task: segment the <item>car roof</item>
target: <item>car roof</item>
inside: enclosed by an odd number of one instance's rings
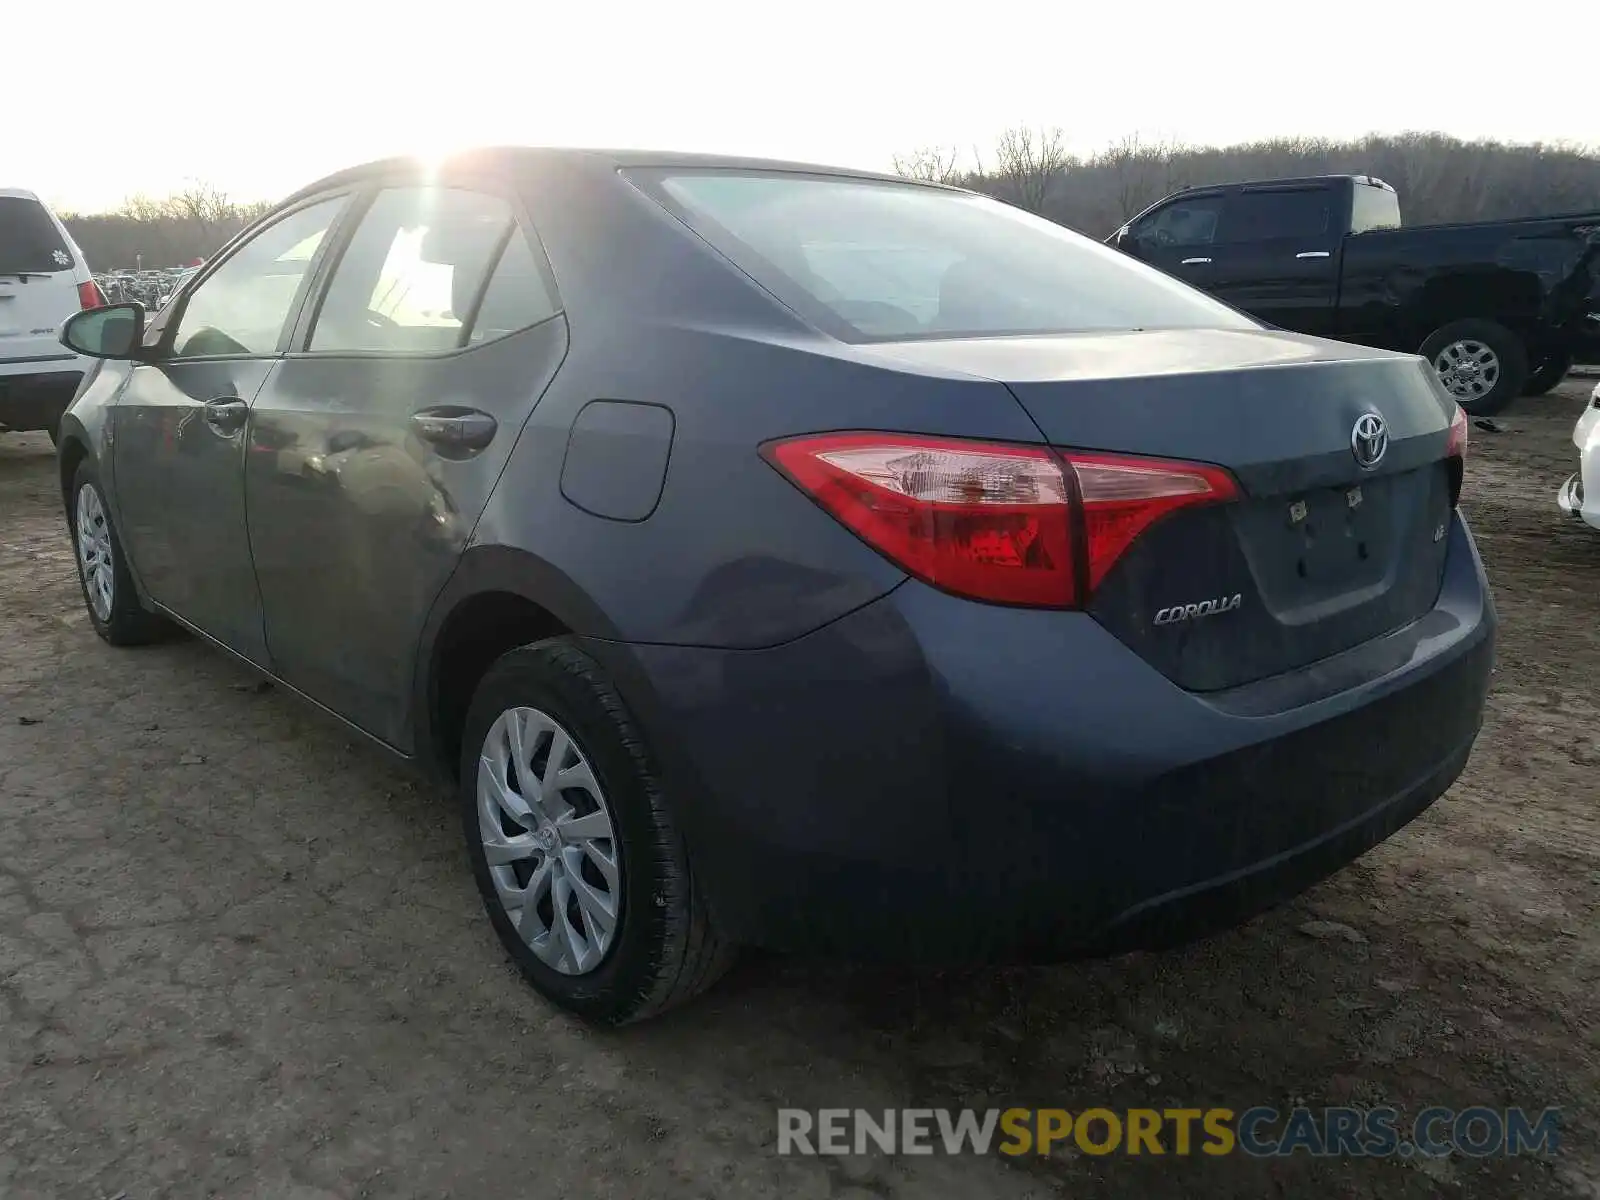
[[[520,169],[572,167],[708,169],[789,172],[908,184],[953,190],[945,185],[906,179],[896,175],[844,167],[765,158],[664,150],[512,146],[490,146],[459,151],[437,162],[412,156],[399,156],[376,160],[335,172],[296,191],[285,203],[332,188],[402,171],[442,165]]]

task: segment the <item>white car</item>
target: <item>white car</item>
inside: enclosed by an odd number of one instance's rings
[[[84,260],[84,256],[60,220],[31,191],[0,187],[0,430],[47,430],[54,440],[59,417],[73,399],[86,369],[86,362],[56,340],[61,324],[76,312],[105,302]]]
[[[1573,439],[1580,452],[1580,469],[1563,484],[1558,494],[1558,505],[1568,514],[1580,518],[1593,528],[1600,529],[1600,384],[1597,384],[1588,405],[1577,423]]]

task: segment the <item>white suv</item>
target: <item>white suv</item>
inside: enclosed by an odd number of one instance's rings
[[[0,430],[47,430],[54,440],[60,416],[73,399],[87,365],[56,339],[62,323],[75,312],[105,303],[79,249],[62,223],[31,191],[0,187]]]

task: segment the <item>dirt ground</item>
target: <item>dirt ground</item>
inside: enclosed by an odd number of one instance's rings
[[[425,787],[194,640],[119,652],[99,642],[83,617],[45,439],[0,435],[0,1197],[549,1197],[986,1198],[1019,1196],[1600,1197],[1598,983],[1600,979],[1600,535],[1565,523],[1552,497],[1576,461],[1569,434],[1591,383],[1568,382],[1558,394],[1515,407],[1497,434],[1474,430],[1466,502],[1494,583],[1504,628],[1488,721],[1466,775],[1424,818],[1294,904],[1185,952],[1011,972],[883,972],[752,957],[702,1002],[648,1026],[601,1035],[554,1014],[514,977],[480,912],[450,809]],[[1287,1104],[1563,1106],[1563,1152],[1553,1161],[1092,1158],[779,1158],[776,1107],[1003,1106],[1011,1102],[1074,1108]],[[1301,933],[1313,917],[1348,924],[1361,940]]]

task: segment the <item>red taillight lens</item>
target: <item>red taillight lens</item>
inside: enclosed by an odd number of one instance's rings
[[[1238,486],[1225,470],[1212,466],[1113,456],[1064,452],[1079,481],[1088,553],[1088,591],[1092,591],[1133,541],[1154,522],[1178,509],[1236,498]]]
[[[1447,457],[1465,457],[1469,441],[1469,427],[1467,415],[1460,406],[1456,405],[1449,430],[1447,445]]]
[[[77,288],[81,309],[87,310],[105,305],[106,299],[96,283],[91,280],[77,284]]]
[[[1450,497],[1452,508],[1458,504],[1463,489],[1465,460],[1469,440],[1467,415],[1461,407],[1457,404],[1449,429],[1446,452],[1449,480]]]
[[[1103,454],[1060,453],[1050,449],[894,434],[840,433],[786,440],[763,447],[764,455],[840,522],[908,572],[951,593],[996,603],[1062,608],[1082,605],[1113,563],[1149,524],[1177,508],[1236,496],[1234,480],[1219,468]]]

